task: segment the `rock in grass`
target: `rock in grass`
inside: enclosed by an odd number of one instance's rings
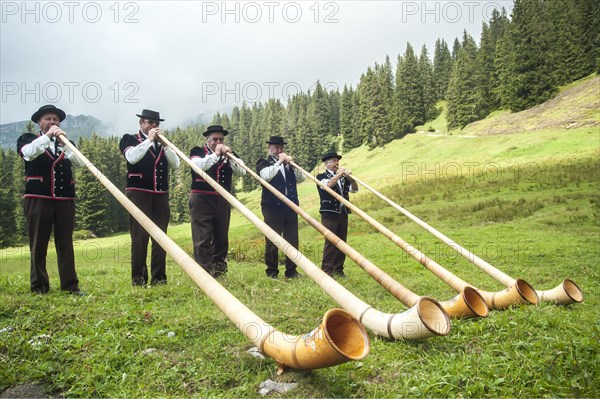
[[[147,355],[156,351],[156,348],[148,348],[146,349],[141,352],[143,355]]]
[[[253,347],[249,349],[248,348],[247,353],[248,353],[254,357],[261,359],[263,359],[265,358],[260,349],[256,347]]]
[[[287,392],[296,388],[297,388],[298,384],[296,383],[278,383],[269,379],[260,384],[259,388],[258,393],[263,396],[270,394],[274,392],[281,393]]]
[[[32,383],[27,383],[25,384],[19,385],[9,388],[0,394],[0,398],[48,398],[49,396],[45,394],[40,384]]]
[[[37,336],[36,336],[28,341],[29,344],[33,347],[41,346],[42,345],[48,342],[51,338],[51,336],[47,334],[42,334]]]

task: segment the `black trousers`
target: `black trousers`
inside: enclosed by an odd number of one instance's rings
[[[208,195],[200,193],[190,193],[189,205],[191,220],[192,236],[195,261],[214,277],[217,277],[227,272],[227,263],[226,259],[229,247],[228,240],[228,233],[230,222],[231,209],[229,204],[221,195]]]
[[[276,232],[284,237],[282,238],[294,247],[298,250],[298,216],[293,210],[286,206],[278,207],[272,207],[262,206],[262,213],[264,218],[264,222]],[[278,273],[278,247],[266,237],[265,257],[266,269],[266,274],[270,277],[277,277]],[[285,266],[286,268],[285,275],[289,277],[296,274],[296,265],[290,258],[286,256]]]
[[[132,217],[130,217],[131,253],[131,261],[132,281],[133,285],[145,285],[148,281],[148,273],[146,261],[150,236],[148,232]],[[129,199],[163,231],[166,233],[170,216],[169,199],[168,193],[162,194],[155,194],[148,192],[130,190],[125,193]],[[151,284],[166,283],[167,279],[166,272],[166,253],[154,239],[152,239],[151,260]]]
[[[30,288],[32,292],[46,293],[50,288],[46,265],[47,250],[51,233],[54,228],[54,236],[61,290],[79,291],[78,278],[75,269],[73,242],[73,235],[75,216],[75,205],[73,200],[57,200],[37,198],[24,198],[24,208],[29,238],[30,250]]]
[[[341,251],[332,243],[326,239],[324,245],[322,264],[322,270],[330,275],[343,273],[343,267],[346,255]],[[344,211],[340,214],[329,212],[321,212],[321,223],[329,230],[345,242],[347,240],[348,220],[348,214]]]

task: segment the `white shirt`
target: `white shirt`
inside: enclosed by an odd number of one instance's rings
[[[207,149],[211,153],[202,158],[200,157],[195,157],[191,159],[192,163],[197,166],[201,169],[206,172],[214,165],[218,162],[220,158],[223,158],[223,156],[217,156],[207,145]],[[234,176],[242,176],[246,174],[246,171],[243,167],[244,163],[240,159],[241,165],[240,165],[235,161],[231,161],[230,164],[232,168]],[[223,162],[228,162],[230,158],[224,157]]]
[[[55,151],[55,142],[51,140],[52,139],[45,134],[43,134],[30,143],[22,147],[21,150],[23,157],[26,161],[31,161],[36,158],[47,150],[49,150],[52,154],[57,155]],[[70,160],[73,166],[82,166],[84,165],[68,147],[60,147],[63,151],[65,155],[64,158]],[[58,138],[54,139],[58,141]]]
[[[345,178],[345,177],[341,176],[337,181],[338,187],[340,188],[340,192],[344,193],[343,192],[343,185]],[[354,190],[351,184],[349,188],[349,193],[355,193],[359,191],[358,186],[356,190]],[[321,182],[327,186],[330,180],[330,179],[322,179]],[[336,175],[336,173],[328,169],[326,169],[326,171],[333,175]]]
[[[154,145],[153,141],[150,141],[144,133],[140,131],[140,135],[146,139],[136,146],[128,148],[125,152],[125,157],[130,164],[135,164],[139,162],[146,154],[149,149]],[[176,169],[179,167],[180,163],[179,157],[177,155],[170,147],[165,147],[163,146],[167,160],[168,164],[172,169]]]
[[[273,165],[263,168],[260,172],[260,177],[268,182],[269,182],[277,175],[280,171],[285,181],[285,169],[290,167],[289,165],[285,165],[281,163],[274,157],[270,156],[273,160],[277,161]],[[297,183],[303,182],[305,179],[305,177],[300,170],[294,168],[294,172],[296,179]]]

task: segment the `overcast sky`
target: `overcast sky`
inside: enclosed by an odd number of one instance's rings
[[[388,54],[395,68],[397,56],[405,51],[407,41],[412,44],[418,54],[425,43],[432,57],[436,39],[443,38],[450,44],[466,30],[478,43],[483,21],[488,21],[494,8],[505,7],[510,14],[512,1],[193,1],[55,1],[7,1],[1,0],[0,61],[1,88],[0,124],[28,119],[39,106],[51,103],[74,115],[93,115],[112,127],[110,134],[120,135],[137,129],[137,114],[144,108],[157,110],[165,120],[164,127],[186,126],[198,120],[201,115],[211,116],[218,111],[227,112],[245,100],[248,104],[274,97],[285,100],[287,96],[310,89],[317,80],[331,89],[345,84],[356,86],[361,75],[371,64],[383,62]]]

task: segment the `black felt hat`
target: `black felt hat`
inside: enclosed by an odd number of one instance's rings
[[[45,105],[41,107],[32,115],[31,119],[33,123],[38,123],[39,120],[43,115],[51,113],[56,114],[61,122],[66,118],[66,113],[62,110],[58,108],[53,105]]]
[[[213,126],[209,126],[205,132],[203,132],[203,135],[206,137],[213,133],[217,132],[221,132],[225,136],[229,134],[229,132],[222,127],[224,126],[218,125],[211,125]]]
[[[162,122],[165,119],[161,119],[160,116],[159,112],[154,111],[146,109],[143,109],[141,113],[142,114],[136,114],[139,118]]]
[[[335,152],[329,152],[325,154],[324,154],[322,158],[321,157],[322,162],[324,162],[332,158],[336,158],[339,160],[343,157]]]
[[[277,136],[270,136],[269,140],[265,143],[279,145],[283,145],[288,144],[284,141],[283,137]]]

